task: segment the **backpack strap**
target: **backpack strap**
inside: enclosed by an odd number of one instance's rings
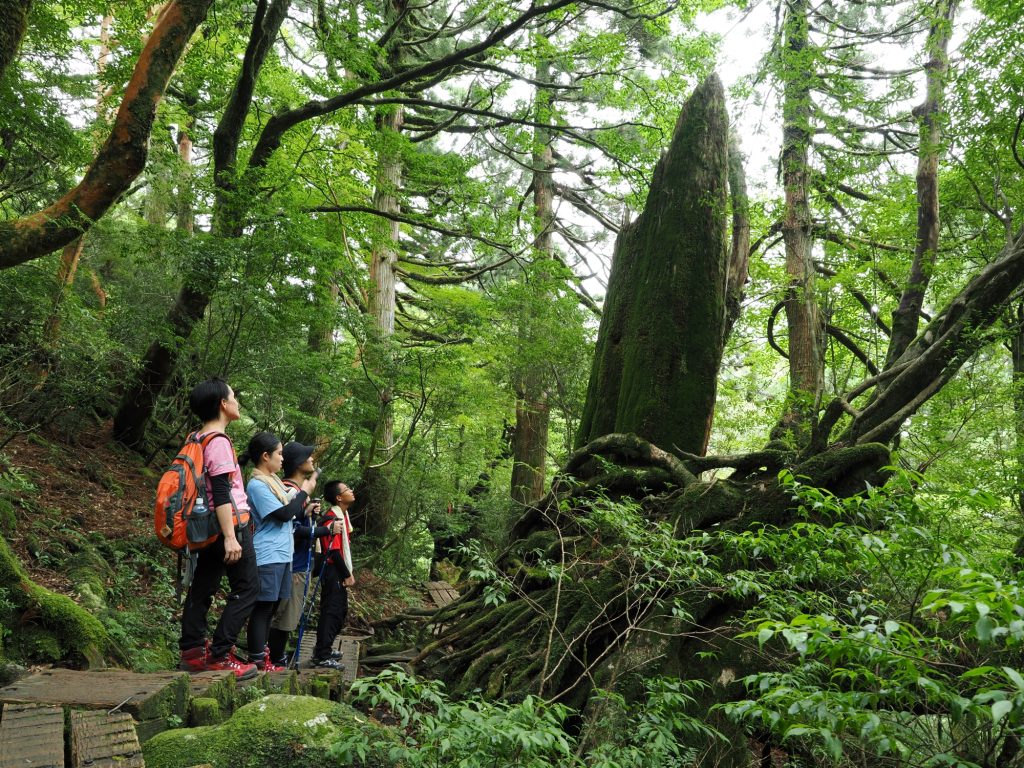
[[[205,461],[205,450],[211,441],[218,437],[223,437],[228,440],[232,447],[232,452],[234,453],[230,439],[224,432],[218,431],[213,431],[203,435],[200,440],[198,431],[189,435],[189,439],[200,443],[204,452],[204,463]],[[241,514],[238,508],[233,495],[229,493],[229,497],[232,510],[233,521],[236,528],[242,528]],[[241,473],[241,469],[237,462],[237,455],[236,458],[236,468]],[[205,462],[202,475],[205,479]],[[209,499],[211,506],[214,500]]]

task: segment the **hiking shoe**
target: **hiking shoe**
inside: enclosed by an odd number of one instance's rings
[[[266,672],[268,673],[285,671],[285,666],[280,666],[269,660],[269,653],[265,652],[261,655],[258,654],[251,657],[250,661],[255,664],[256,668],[259,672]]]
[[[260,661],[255,664],[258,671],[270,673],[287,671],[287,667],[284,665],[280,665],[272,661],[265,662]]]
[[[340,651],[332,651],[329,657],[330,659],[339,660],[343,659],[343,653]]]
[[[209,658],[205,666],[206,671],[230,671],[234,673],[237,679],[242,680],[254,677],[257,673],[257,668],[255,664],[247,663],[242,661],[235,656],[234,653],[230,651],[219,658]]]
[[[200,646],[181,651],[178,668],[183,671],[194,673],[202,672],[206,670],[207,656],[207,650],[205,646]]]
[[[331,658],[327,658],[325,659],[313,659],[309,662],[309,666],[322,669],[330,669],[338,671],[342,671],[345,667],[335,659]]]

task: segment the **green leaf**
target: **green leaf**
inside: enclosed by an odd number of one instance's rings
[[[979,618],[975,624],[975,632],[980,642],[985,643],[991,640],[994,627],[993,621],[987,616],[984,615]]]
[[[1007,714],[1013,709],[1013,703],[1009,700],[1003,700],[993,703],[992,708],[992,714],[993,722],[997,723]]]
[[[1016,670],[1010,667],[1003,666],[1002,668],[1007,677],[1016,685],[1019,690],[1024,691],[1024,677]]]

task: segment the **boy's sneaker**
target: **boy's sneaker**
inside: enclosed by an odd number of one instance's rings
[[[209,658],[206,664],[205,669],[209,671],[230,671],[234,673],[237,679],[242,680],[253,678],[257,673],[257,668],[255,664],[243,662],[236,657],[233,652],[230,651],[219,658]]]
[[[310,667],[340,671],[344,669],[343,665],[333,658],[328,658],[324,659],[312,659],[309,664]]]
[[[343,657],[343,653],[340,651],[334,650],[336,651],[332,651],[329,658],[336,660],[341,660]]]
[[[200,646],[186,650],[182,650],[180,655],[179,670],[185,671],[191,673],[204,672],[207,668],[207,650],[205,646]]]

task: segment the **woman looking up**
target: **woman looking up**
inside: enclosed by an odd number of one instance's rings
[[[249,621],[247,633],[249,657],[261,671],[277,671],[282,670],[270,661],[266,647],[270,620],[279,601],[291,595],[291,566],[293,554],[292,520],[301,515],[309,495],[315,487],[315,481],[309,478],[301,484],[298,492],[289,493],[277,475],[281,468],[283,459],[281,442],[271,432],[259,432],[254,435],[242,460],[254,462],[255,468],[246,487],[247,498],[256,523],[254,542],[259,583],[259,593]]]

